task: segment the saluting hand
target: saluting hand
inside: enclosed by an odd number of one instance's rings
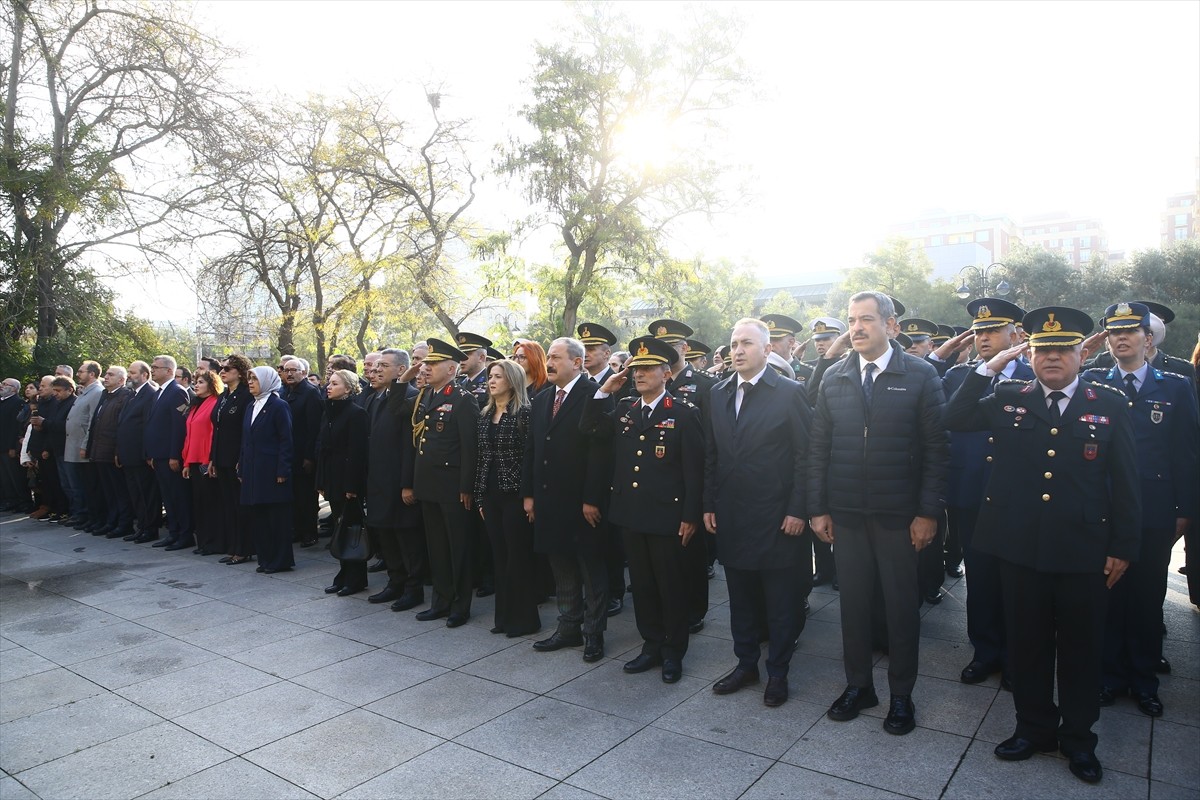
[[[957,335],[941,345],[934,352],[939,359],[945,361],[953,354],[959,353],[970,348],[974,341],[975,332],[969,329],[963,333]]]
[[[841,334],[831,343],[824,356],[825,359],[837,359],[847,352],[850,346],[850,331],[848,330]]]
[[[793,349],[792,354],[796,360],[802,360],[806,352],[810,342],[810,337],[798,342]]]
[[[621,389],[628,381],[628,368],[624,368],[608,377],[600,388],[600,391],[610,395],[615,393]]]
[[[1103,329],[1086,338],[1082,344],[1081,360],[1086,361],[1092,353],[1097,351],[1108,336],[1108,331]]]
[[[1022,343],[1002,351],[987,362],[986,368],[996,374],[1001,373],[1007,364],[1015,360],[1029,351],[1029,347],[1028,343]]]

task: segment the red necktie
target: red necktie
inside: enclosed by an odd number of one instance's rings
[[[555,399],[552,410],[552,419],[557,415],[566,395],[565,389],[559,388],[556,393]]]

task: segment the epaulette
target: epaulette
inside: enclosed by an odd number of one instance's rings
[[[1190,383],[1193,380],[1188,376],[1179,373],[1163,370],[1159,370],[1158,373],[1165,376],[1182,380]]]
[[[1084,382],[1090,386],[1100,388],[1112,393],[1118,397],[1123,401],[1127,401],[1129,399],[1122,390],[1105,383],[1089,380]]]
[[[632,405],[638,398],[631,396],[624,396],[617,399],[617,406],[619,406],[623,403],[626,403],[632,406]]]
[[[1030,385],[1033,381],[1011,378],[1005,378],[997,382],[997,386],[1008,385],[1015,385],[1026,386]]]
[[[698,406],[687,397],[682,395],[674,396],[674,402],[687,407],[692,408],[698,408]]]

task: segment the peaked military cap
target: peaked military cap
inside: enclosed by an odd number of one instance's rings
[[[832,317],[819,317],[811,321],[809,328],[812,334],[812,339],[817,340],[822,340],[830,338],[834,338],[846,331],[846,325],[841,321]]]
[[[502,353],[493,346],[486,347],[487,355],[487,360],[492,363],[502,360],[507,360],[503,353]]]
[[[628,349],[631,357],[625,363],[626,368],[641,366],[668,366],[678,359],[678,353],[673,346],[663,339],[652,336],[642,336],[631,340]]]
[[[938,331],[937,335],[931,337],[931,341],[938,345],[942,344],[957,335],[953,327],[939,324],[937,327]]]
[[[907,350],[913,346],[913,341],[909,336],[902,332],[897,334],[896,335],[895,340],[900,343],[902,349]]]
[[[1100,321],[1101,328],[1108,330],[1125,330],[1150,326],[1150,309],[1142,303],[1121,302],[1110,306],[1105,310]]]
[[[927,340],[938,333],[938,327],[936,323],[922,318],[910,318],[899,322],[900,327],[902,332],[906,334],[913,342],[923,342]]]
[[[896,318],[899,318],[906,313],[906,308],[903,303],[896,298],[886,294],[893,303]]]
[[[1010,324],[1020,325],[1025,313],[1023,309],[1016,305],[1000,298],[985,297],[974,300],[967,304],[967,311],[973,317],[972,330],[982,330],[999,327]]]
[[[676,320],[666,319],[658,319],[649,324],[649,333],[656,338],[665,342],[674,343],[685,340],[694,333],[693,329],[684,323]]]
[[[1086,313],[1073,308],[1057,306],[1047,306],[1028,312],[1023,319],[1024,328],[1029,334],[1029,343],[1031,347],[1048,346],[1072,346],[1081,344],[1084,339],[1094,328],[1094,323]]]
[[[429,351],[424,361],[428,363],[436,363],[448,360],[452,360],[460,362],[467,360],[467,355],[456,347],[444,341],[435,338],[431,338],[426,340],[429,347]]]
[[[787,336],[793,336],[804,327],[801,323],[794,319],[785,315],[779,314],[767,314],[760,318],[766,325],[770,334],[770,339],[776,339],[783,338]]]
[[[616,345],[617,337],[611,330],[597,323],[585,322],[577,326],[578,339],[586,346],[606,344],[611,347]]]
[[[684,358],[689,361],[709,355],[712,349],[702,342],[696,340],[688,339],[686,341],[687,349]]]
[[[492,346],[493,342],[489,339],[478,334],[464,331],[460,331],[456,337],[456,342],[459,350],[465,353],[469,353],[478,349],[485,349]]]
[[[1155,302],[1142,300],[1136,302],[1141,305],[1145,306],[1149,311],[1160,319],[1165,325],[1173,321],[1175,317],[1175,312],[1167,306]]]

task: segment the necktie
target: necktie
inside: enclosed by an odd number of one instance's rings
[[[742,382],[739,386],[739,394],[736,400],[735,409],[735,418],[740,417],[740,412],[748,395],[751,391],[754,384],[747,382]]]
[[[1133,373],[1129,373],[1124,376],[1125,386],[1124,392],[1130,400],[1135,400],[1137,396],[1137,390],[1135,385],[1136,377]]]
[[[566,395],[565,389],[559,388],[556,393],[555,399],[553,404],[552,413],[552,419],[557,415]]]
[[[1055,425],[1059,424],[1061,417],[1059,402],[1067,396],[1061,391],[1053,391],[1049,394],[1050,404],[1049,409],[1051,424]]]
[[[999,382],[1002,378],[1002,374],[997,374],[991,379],[990,384],[989,394],[994,394],[997,386]]]
[[[643,405],[642,409],[643,411],[643,422],[648,423],[651,415],[653,411],[652,407],[648,405]]]
[[[865,377],[862,386],[865,402],[868,408],[871,404],[874,380],[873,379],[873,372],[877,369],[877,365],[873,362],[869,362],[865,368]]]

